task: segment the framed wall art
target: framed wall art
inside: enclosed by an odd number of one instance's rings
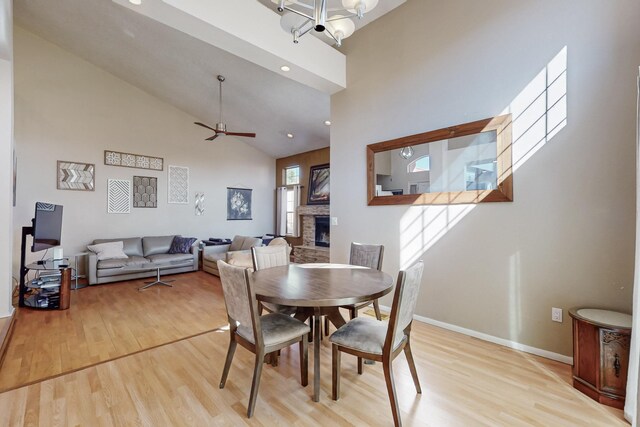
[[[234,188],[227,187],[227,220],[252,220],[252,189]]]
[[[307,200],[307,205],[321,205],[330,203],[330,165],[328,164],[313,166],[310,169],[309,182],[309,186]]]

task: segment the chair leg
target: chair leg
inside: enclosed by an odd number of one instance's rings
[[[308,384],[308,344],[306,334],[302,338],[299,344],[300,361],[301,375],[301,385],[305,388]]]
[[[392,369],[392,361],[389,359],[384,359],[382,363],[388,393],[392,411],[394,422],[395,427],[401,427],[402,423],[400,417],[399,410],[395,388],[394,379]]]
[[[357,318],[357,309],[356,311],[355,307],[349,308],[350,320],[353,320],[356,316]]]
[[[314,324],[314,318],[312,315],[309,319],[310,332],[308,335],[308,342],[313,342]]]
[[[404,348],[404,352],[407,360],[417,393],[421,395],[421,389],[418,376],[411,350],[410,346],[410,342],[408,341]]]
[[[336,344],[332,344],[332,400],[338,400],[340,396],[340,374],[341,354],[340,350]]]
[[[264,354],[256,354],[255,362],[254,373],[251,390],[247,413],[247,417],[251,418],[253,414],[255,408],[259,386],[262,369],[263,364]]]
[[[221,380],[219,386],[220,389],[224,388],[230,368],[237,344],[232,334],[230,341],[227,354],[225,363]]]
[[[329,324],[329,320],[328,316],[325,316],[324,323],[325,332],[324,330],[325,336],[329,336],[329,330],[330,332]]]
[[[357,360],[357,371],[359,375],[362,375],[363,371],[363,361],[362,357],[358,357]]]
[[[380,321],[382,320],[381,313],[379,305],[379,301],[377,299],[373,301],[373,304],[376,318]]]

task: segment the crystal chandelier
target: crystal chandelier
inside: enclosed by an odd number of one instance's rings
[[[292,35],[294,43],[298,43],[300,38],[311,30],[326,34],[333,39],[338,47],[342,45],[342,40],[352,35],[355,30],[355,25],[351,17],[361,19],[365,14],[377,6],[378,0],[341,0],[342,7],[328,7],[329,0],[272,0],[277,5],[277,10],[282,13],[288,11],[281,16],[281,27]]]

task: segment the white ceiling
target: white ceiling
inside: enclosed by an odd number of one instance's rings
[[[329,146],[329,129],[323,122],[331,117],[329,95],[268,70],[203,41],[107,0],[14,0],[14,16],[16,24],[52,42],[115,75],[131,84],[213,126],[218,118],[218,89],[216,75],[223,74],[227,79],[224,84],[224,121],[229,131],[257,133],[257,138],[237,138],[276,158]],[[286,138],[288,131],[296,135],[293,140]],[[203,139],[211,135],[203,128]],[[402,3],[406,0],[386,0]]]

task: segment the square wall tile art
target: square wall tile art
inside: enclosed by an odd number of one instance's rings
[[[126,214],[130,213],[131,199],[131,184],[130,180],[108,179],[108,190],[107,194],[108,200],[108,213],[115,214]]]
[[[157,177],[133,176],[133,208],[157,208]]]
[[[62,190],[94,191],[95,187],[95,168],[94,164],[63,161],[57,161],[57,189]]]
[[[168,168],[168,203],[175,204],[189,204],[189,167],[173,166],[169,165]]]
[[[104,165],[127,167],[162,171],[164,163],[163,158],[156,157],[145,155],[127,153],[105,150],[104,153]]]
[[[227,187],[227,220],[252,220],[252,189],[237,188],[233,188]]]

